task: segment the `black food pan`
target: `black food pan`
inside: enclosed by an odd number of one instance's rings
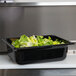
[[[17,63],[18,64],[24,64],[33,63],[45,61],[47,62],[49,59],[50,62],[54,61],[58,61],[62,60],[66,58],[68,49],[68,45],[74,44],[74,43],[59,37],[54,35],[42,35],[46,38],[49,36],[53,39],[51,40],[57,40],[55,39],[61,40],[65,42],[65,44],[52,45],[42,46],[28,47],[20,48],[16,48],[12,45],[11,44],[12,40],[11,42],[11,39],[19,39],[17,38],[10,38],[2,39],[5,43],[7,46],[8,53],[9,57],[13,60],[12,61]]]

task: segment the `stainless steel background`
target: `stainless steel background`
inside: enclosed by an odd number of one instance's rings
[[[32,34],[36,35],[51,34],[53,34],[69,40],[76,40],[76,6],[58,6],[54,7],[56,6],[44,7],[46,6],[40,7],[18,7],[14,6],[16,7],[0,7],[0,51],[7,51],[6,47],[2,41],[1,42],[1,38],[12,37],[17,37],[23,34],[25,34],[29,36],[30,35],[34,35]]]
[[[16,69],[18,70],[15,69],[13,70],[0,70],[0,75],[3,76],[76,76],[76,69],[52,69],[42,70],[44,69],[40,70],[36,70],[38,69],[34,70],[20,70]]]

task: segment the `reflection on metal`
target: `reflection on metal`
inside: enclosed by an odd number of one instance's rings
[[[0,7],[3,6],[75,6],[76,4],[76,2],[8,2],[6,3],[0,3]]]
[[[14,1],[12,0],[0,0],[0,3],[12,3]]]

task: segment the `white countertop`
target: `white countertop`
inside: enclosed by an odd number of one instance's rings
[[[39,63],[29,64],[23,65],[19,65],[11,61],[10,58],[6,55],[0,55],[0,69],[44,69],[57,68],[76,68],[76,54],[74,55],[68,54],[70,55],[66,55],[68,56],[63,60],[61,61],[49,62]]]

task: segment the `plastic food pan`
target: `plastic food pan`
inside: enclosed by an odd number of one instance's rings
[[[3,40],[7,46],[8,54],[9,56],[12,60],[13,61],[17,63],[18,64],[25,64],[32,63],[50,61],[50,62],[53,61],[59,61],[65,59],[67,54],[68,46],[68,45],[75,44],[71,42],[69,42],[69,41],[54,35],[45,35],[43,36],[46,38],[49,36],[53,39],[51,40],[57,40],[55,39],[61,40],[65,42],[65,44],[51,45],[43,46],[29,47],[20,48],[16,48],[13,46],[11,44],[12,41],[10,40],[14,39],[14,40],[19,38],[9,38],[3,39]]]

